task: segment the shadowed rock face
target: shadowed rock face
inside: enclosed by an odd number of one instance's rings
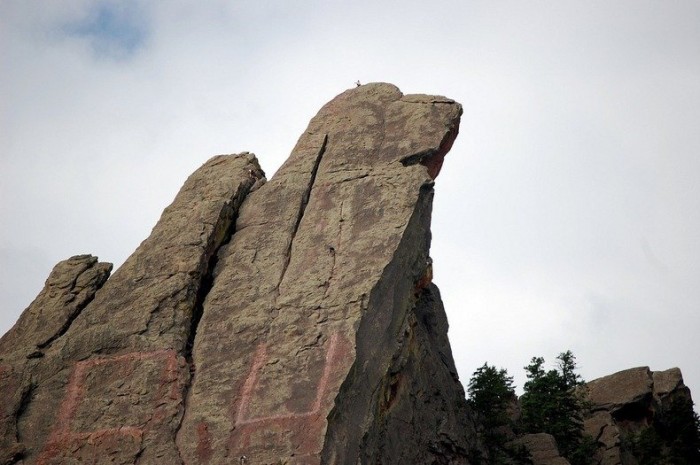
[[[148,239],[105,283],[110,266],[85,255],[58,264],[42,293],[0,343],[0,381],[6,402],[0,408],[0,463],[49,464],[88,462],[138,464],[317,464],[468,463],[469,450],[478,446],[447,340],[447,323],[437,288],[430,283],[429,244],[433,183],[458,131],[461,105],[442,97],[403,94],[390,84],[369,84],[345,92],[323,107],[300,138],[289,159],[268,183],[251,154],[214,157],[189,178]]]
[[[653,372],[646,366],[626,370],[591,381],[587,385],[591,411],[584,423],[585,432],[597,441],[599,447],[593,461],[600,465],[636,465],[640,463],[700,463],[700,440],[694,420],[693,405],[690,391],[684,384],[681,372],[678,368]]]

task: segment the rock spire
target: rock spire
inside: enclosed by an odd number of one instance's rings
[[[478,442],[447,340],[447,323],[438,290],[431,282],[430,219],[434,180],[458,132],[461,105],[444,97],[402,94],[394,85],[375,83],[352,88],[331,101],[313,118],[286,162],[268,183],[251,153],[214,157],[192,174],[146,240],[110,278],[111,265],[81,255],[57,264],[41,293],[0,342],[0,380],[4,401],[0,407],[0,464],[118,463],[123,464],[377,464],[438,463],[465,464]]]

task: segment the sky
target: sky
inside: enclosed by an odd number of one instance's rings
[[[537,355],[554,368],[556,355],[570,349],[577,358],[580,374],[588,380],[640,365],[659,371],[678,366],[700,403],[700,102],[700,3],[695,0],[539,1],[432,1],[234,0],[169,1],[1,0],[0,13],[0,334],[6,332],[38,293],[56,262],[86,252],[119,266],[147,236],[188,175],[214,154],[255,152],[269,178],[289,154],[311,117],[330,99],[359,82],[392,82],[404,92],[446,95],[464,105],[460,134],[436,182],[432,227],[434,274],[448,313],[452,349],[463,385],[483,362],[507,369],[520,391],[525,380],[524,368]]]

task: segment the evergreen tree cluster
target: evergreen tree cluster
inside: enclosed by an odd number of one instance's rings
[[[512,430],[511,409],[517,401],[513,385],[513,378],[508,375],[505,369],[498,369],[485,363],[482,367],[478,368],[471,378],[468,387],[468,402],[479,417],[483,429],[480,434],[483,443],[486,448],[488,458],[474,456],[471,460],[478,464],[485,462],[494,465],[503,465],[512,463],[521,464],[531,463],[522,451],[508,446],[509,434]]]
[[[595,439],[584,434],[583,417],[589,409],[585,396],[584,381],[576,371],[576,359],[570,350],[558,355],[556,368],[546,370],[543,357],[534,357],[525,368],[527,379],[523,387],[524,392],[518,403],[512,379],[504,368],[499,369],[486,363],[474,372],[468,384],[468,402],[478,417],[482,426],[480,435],[486,450],[485,456],[473,457],[474,463],[487,465],[519,465],[532,463],[526,450],[512,447],[512,440],[518,435],[533,433],[549,433],[555,438],[561,455],[569,460],[572,465],[592,465],[597,446]],[[692,402],[689,398],[679,396],[655,415],[653,427],[623,436],[622,447],[636,458],[640,465],[700,465],[700,417],[694,412]]]
[[[508,376],[507,371],[485,364],[475,371],[468,385],[469,403],[483,423],[482,439],[487,450],[489,464],[520,464],[531,463],[524,451],[509,446],[506,431],[520,434],[549,432],[555,439],[561,454],[574,465],[589,465],[596,447],[594,439],[583,435],[583,416],[586,406],[581,386],[585,383],[576,372],[575,358],[570,350],[559,355],[557,369],[544,369],[544,359],[536,356],[526,368],[527,380],[520,401],[520,417],[513,416],[516,400],[512,377]]]
[[[524,392],[520,400],[522,413],[517,428],[524,433],[532,433],[543,432],[551,434],[556,440],[560,453],[574,465],[585,465],[589,464],[596,447],[594,439],[583,434],[583,416],[586,409],[585,390],[581,388],[584,382],[580,375],[576,373],[576,361],[571,351],[567,351],[557,356],[557,369],[544,370],[544,358],[535,356],[525,368],[528,380],[524,385]]]
[[[670,407],[660,412],[654,420],[654,427],[645,429],[623,439],[623,446],[633,454],[638,460],[640,465],[700,465],[700,417],[693,409],[692,400],[685,398],[677,398],[672,401]]]

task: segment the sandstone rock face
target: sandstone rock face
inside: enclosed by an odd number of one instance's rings
[[[44,288],[34,301],[23,313],[14,327],[0,339],[0,352],[6,360],[15,352],[21,352],[14,356],[30,358],[42,356],[41,350],[49,345],[56,339],[66,332],[72,322],[94,297],[96,292],[109,277],[112,267],[110,263],[98,263],[97,258],[89,255],[80,255],[61,262],[55,266],[47,280]]]
[[[323,107],[299,140],[287,162],[268,184],[252,154],[214,157],[190,177],[142,246],[104,283],[110,267],[91,257],[77,257],[58,265],[44,290],[0,344],[0,383],[7,402],[0,407],[0,463],[45,464],[73,463],[172,464],[467,464],[471,449],[479,448],[447,340],[447,323],[437,288],[430,283],[429,230],[434,181],[458,131],[461,105],[442,97],[403,94],[391,84],[370,84],[345,92]]]
[[[166,209],[151,235],[110,279],[97,291],[112,265],[96,263],[93,257],[75,257],[57,265],[38,298],[25,312],[16,326],[3,338],[0,356],[0,376],[3,397],[12,399],[0,407],[1,463],[46,464],[80,463],[180,463],[174,439],[184,410],[184,396],[189,380],[190,339],[209,280],[216,251],[228,237],[239,206],[248,190],[263,176],[253,155],[214,157],[189,178],[172,204]],[[32,329],[50,325],[35,336]]]
[[[585,432],[597,440],[599,448],[595,458],[599,465],[636,465],[640,463],[700,463],[698,448],[697,428],[693,433],[693,405],[689,389],[684,385],[682,375],[678,368],[653,373],[647,366],[630,369],[589,382],[588,387],[591,412],[584,422]]]
[[[587,384],[588,390],[589,401],[598,408],[607,410],[611,412],[616,412],[624,408],[639,404],[646,404],[652,396],[654,383],[653,382],[652,374],[648,367],[640,367],[630,369],[592,381]]]
[[[94,297],[96,292],[108,278],[112,265],[108,263],[98,263],[97,258],[89,255],[74,256],[56,265],[47,280],[44,288],[31,305],[24,311],[19,320],[11,330],[0,339],[0,385],[2,396],[0,408],[0,463],[10,463],[21,455],[24,449],[18,441],[17,426],[17,416],[21,411],[31,391],[31,382],[26,380],[30,375],[23,370],[23,366],[31,359],[43,356],[43,350],[67,331],[71,323]]]
[[[233,238],[220,255],[213,286],[206,299],[193,353],[196,370],[178,443],[187,463],[221,463],[237,459],[251,463],[346,464],[367,463],[428,463],[439,460],[456,460],[467,453],[466,430],[460,427],[463,392],[453,376],[454,368],[444,333],[446,329],[435,287],[416,288],[428,265],[429,231],[433,179],[456,134],[462,107],[447,98],[403,95],[391,85],[368,85],[346,92],[327,104],[312,121],[285,164],[271,181],[251,195],[242,207]],[[427,363],[433,363],[447,385],[413,376]]]

